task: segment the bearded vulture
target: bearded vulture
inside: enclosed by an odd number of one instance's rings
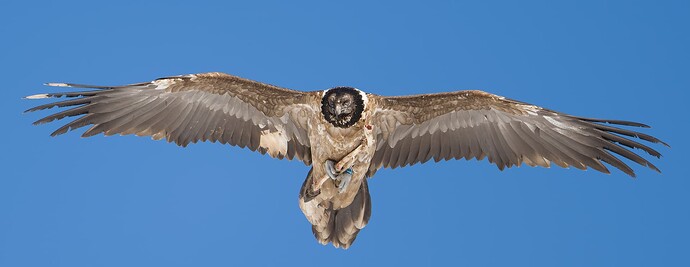
[[[668,145],[654,137],[618,126],[649,127],[636,122],[578,117],[477,90],[406,96],[386,97],[364,92],[352,87],[336,87],[321,91],[305,92],[287,89],[222,73],[203,73],[157,79],[153,81],[122,86],[98,86],[64,83],[49,83],[45,85],[59,87],[89,88],[93,90],[30,95],[27,99],[59,98],[64,96],[68,99],[31,108],[27,113],[61,106],[67,109],[38,120],[33,124],[41,124],[73,116],[80,116],[56,130],[52,136],[85,126],[91,126],[81,135],[87,137],[99,134],[151,136],[155,141],[164,138],[181,146],[200,141],[218,142],[249,149],[276,158],[298,159],[311,168],[300,190],[299,205],[307,219],[318,242],[347,249],[370,220],[371,204],[367,181],[379,168],[396,168],[423,162],[466,158],[481,160],[486,158],[500,169],[518,165],[574,167],[583,170],[589,167],[608,174],[606,163],[633,177],[635,173],[619,156],[659,172],[651,162],[626,148],[637,148],[659,159],[660,153],[637,140]]]

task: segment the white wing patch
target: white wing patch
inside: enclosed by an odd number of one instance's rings
[[[537,112],[541,110],[542,108],[539,107],[534,105],[530,105],[520,104],[519,106],[529,114],[532,115],[537,115]]]
[[[273,157],[275,157],[280,154],[281,155],[287,155],[287,146],[288,140],[283,131],[281,130],[270,132],[269,130],[265,130],[261,132],[260,143],[259,145],[267,150],[267,153]]]
[[[61,87],[70,87],[70,85],[65,83],[45,83],[46,86]]]
[[[165,78],[167,79],[160,79],[150,82],[157,87],[153,88],[156,90],[163,90],[169,87],[170,85],[176,81],[176,79],[169,79]]]
[[[26,96],[25,99],[40,99],[49,98],[49,95],[47,94],[36,94],[34,95]]]

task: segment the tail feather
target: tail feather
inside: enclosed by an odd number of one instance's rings
[[[331,243],[336,247],[340,247],[346,249],[350,247],[355,240],[358,234],[367,224],[371,215],[371,202],[366,179],[362,181],[359,190],[352,203],[348,206],[341,209],[335,210],[330,207],[326,207],[305,198],[308,191],[306,187],[310,182],[311,172],[307,178],[300,194],[300,205],[308,219],[312,225],[312,231],[318,242],[324,245]]]
[[[329,220],[325,227],[312,226],[312,231],[317,239],[322,244],[332,243],[336,247],[341,247],[345,249],[349,248],[356,238],[358,233],[366,226],[371,215],[371,204],[370,197],[366,180],[363,180],[357,195],[349,206],[345,208],[337,210],[330,210],[329,215]]]

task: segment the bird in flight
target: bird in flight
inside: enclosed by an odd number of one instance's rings
[[[182,146],[201,141],[217,142],[249,149],[276,158],[296,159],[311,167],[299,193],[299,206],[312,226],[312,231],[318,242],[348,249],[371,218],[371,203],[367,181],[381,168],[397,168],[424,162],[457,159],[487,159],[501,170],[517,165],[574,167],[583,170],[589,168],[609,174],[606,163],[633,177],[635,172],[619,158],[623,157],[658,172],[658,167],[629,149],[638,149],[658,158],[660,153],[641,142],[667,144],[652,136],[620,127],[649,127],[636,122],[578,117],[477,90],[389,97],[364,92],[352,87],[336,87],[321,91],[303,92],[275,86],[222,73],[203,73],[162,78],[149,82],[120,86],[99,86],[64,83],[48,83],[47,86],[84,88],[88,90],[30,95],[26,99],[68,98],[62,101],[45,104],[26,110],[30,112],[57,107],[68,108],[34,122],[40,124],[75,116],[79,117],[54,131],[52,137],[85,126],[91,126],[81,135],[87,137],[99,134],[151,136],[155,140],[165,139]]]

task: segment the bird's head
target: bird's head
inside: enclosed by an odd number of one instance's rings
[[[323,96],[322,101],[322,112],[326,121],[337,127],[343,128],[347,128],[355,124],[361,117],[364,107],[364,102],[360,91],[351,87],[336,87],[326,91]]]

